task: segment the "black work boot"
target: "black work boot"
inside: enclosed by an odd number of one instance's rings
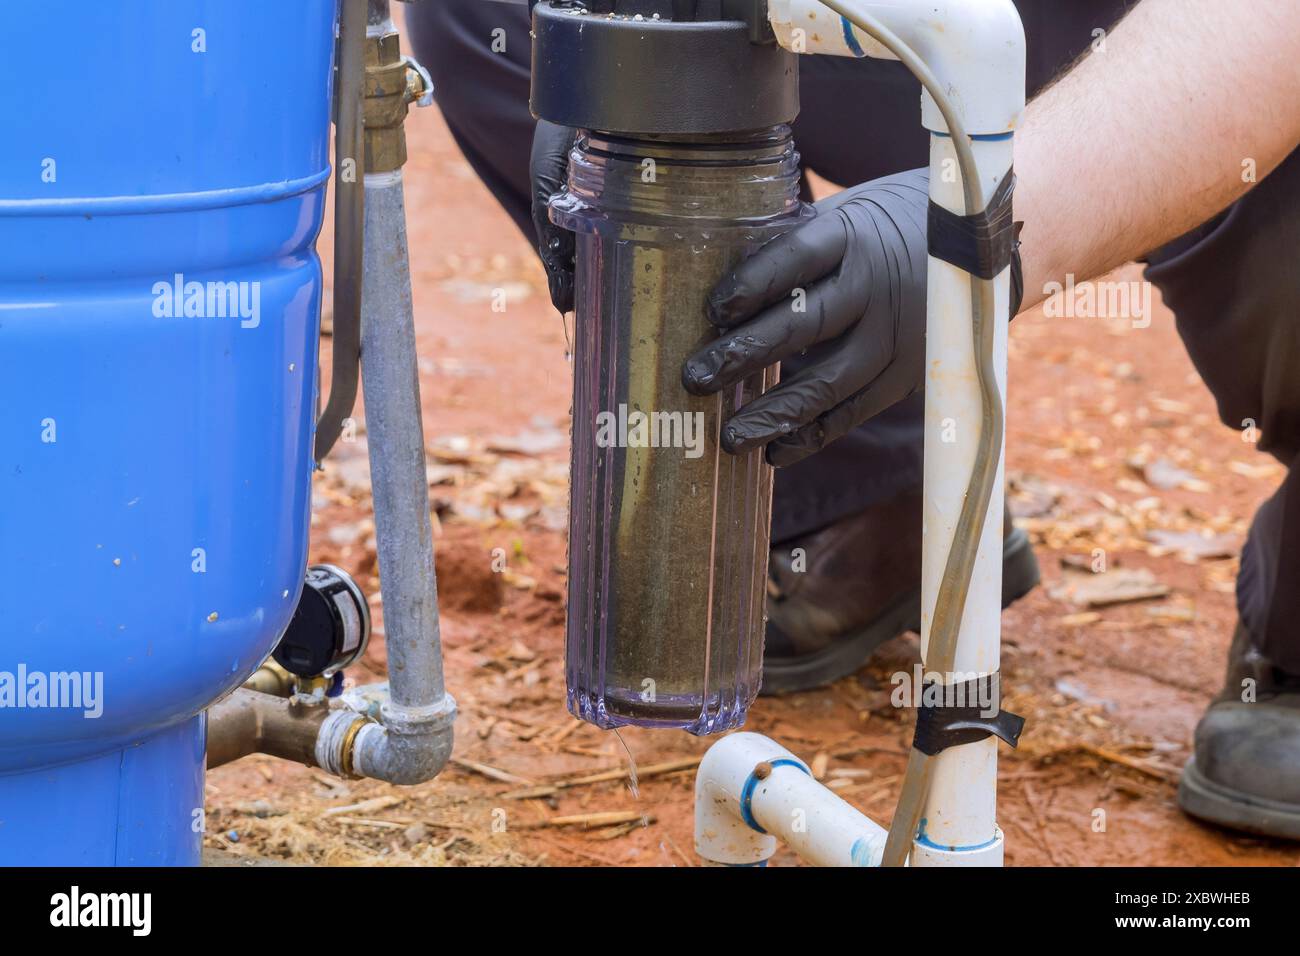
[[[1285,674],[1252,646],[1248,632],[1239,622],[1230,649],[1225,687],[1198,723],[1195,733],[1194,754],[1183,771],[1178,793],[1179,806],[1190,815],[1220,825],[1257,834],[1300,840],[1300,675]]]
[[[770,554],[767,610],[768,616],[761,693],[768,695],[809,689],[829,683],[857,671],[879,645],[907,630],[920,631],[921,495],[913,492],[851,516],[818,531],[773,547]],[[1013,528],[1009,514],[1005,517],[1003,607],[1030,591],[1040,581],[1037,563],[1025,533]]]

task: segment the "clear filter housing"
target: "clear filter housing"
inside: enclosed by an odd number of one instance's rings
[[[576,306],[566,652],[567,700],[572,714],[604,728],[632,725],[683,729],[701,735],[740,726],[760,684],[773,473],[759,452],[733,457],[719,447],[720,426],[733,413],[776,382],[776,368],[754,375],[714,396],[692,397],[682,386],[681,368],[686,357],[718,334],[706,317],[707,294],[726,269],[771,238],[812,214],[798,199],[799,163],[787,126],[755,133],[697,138],[632,139],[594,132],[580,134],[571,157],[568,191],[552,199],[551,220],[577,233]]]

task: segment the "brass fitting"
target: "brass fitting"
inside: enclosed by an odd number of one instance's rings
[[[259,668],[244,684],[245,688],[279,697],[286,698],[292,695],[295,691],[295,684],[296,678],[272,659],[268,658]]]
[[[357,776],[354,767],[354,751],[356,738],[360,730],[371,722],[359,714],[348,728],[341,746],[341,754],[340,777],[351,778]]]
[[[368,173],[386,172],[399,169],[408,159],[403,125],[411,102],[425,102],[429,93],[427,74],[400,52],[399,34],[391,32],[367,38],[365,48],[365,70],[363,115],[364,135],[364,170]]]
[[[316,766],[316,744],[322,725],[333,712],[323,698],[313,707],[245,688],[240,688],[209,708],[207,722],[207,765],[210,769],[254,753],[263,753],[310,766]]]

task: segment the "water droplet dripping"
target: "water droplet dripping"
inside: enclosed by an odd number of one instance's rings
[[[640,798],[636,763],[635,759],[628,745],[616,727],[613,732],[626,753],[628,762],[629,782],[629,789],[636,800]]]

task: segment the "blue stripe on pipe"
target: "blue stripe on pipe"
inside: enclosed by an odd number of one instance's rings
[[[1006,132],[991,134],[972,134],[968,135],[968,139],[980,141],[1000,141],[1010,139],[1015,135],[1011,130]],[[933,136],[945,138],[950,138],[949,134],[945,132],[935,131],[930,131]]]
[[[915,842],[923,846],[948,852],[972,852],[987,848],[998,842],[996,834],[992,839],[979,844],[962,846],[946,845],[939,844],[930,839],[925,832],[926,819],[922,818]]]
[[[855,37],[853,24],[845,17],[841,16],[842,28],[843,36],[846,44],[855,57],[862,58],[866,55]]]
[[[751,802],[753,793],[759,781],[755,769],[748,777],[742,789],[740,800],[740,808],[742,819],[750,828],[760,833],[767,834],[766,830],[758,824],[752,814]],[[809,775],[809,770],[799,761],[788,758],[779,758],[765,763],[773,770],[780,766],[792,766]]]
[[[850,855],[851,865],[855,867],[866,867],[871,866],[872,846],[871,842],[865,837],[859,837],[854,842],[850,851]]]

